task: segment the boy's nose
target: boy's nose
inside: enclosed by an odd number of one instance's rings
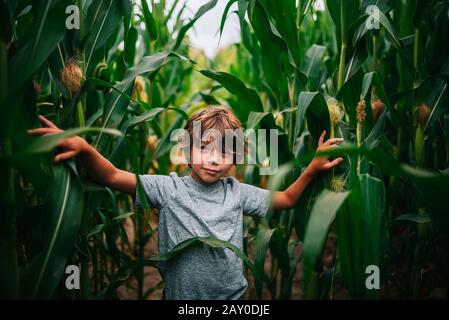
[[[207,153],[205,161],[208,164],[213,164],[215,165],[220,164],[221,160],[220,155],[220,153],[213,150],[211,150],[211,151]]]
[[[219,162],[215,159],[210,159],[210,160],[206,162],[209,164],[217,165],[218,163]]]

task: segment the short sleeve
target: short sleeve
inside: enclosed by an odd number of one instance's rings
[[[261,188],[248,184],[240,183],[240,196],[243,212],[243,214],[252,216],[261,217],[265,216],[270,208],[271,202],[271,194],[270,190],[265,189]]]
[[[148,174],[139,175],[139,176],[149,207],[154,208],[160,208],[164,206],[167,201],[169,194],[169,190],[173,190],[174,184],[171,176],[164,175]],[[137,208],[142,208],[143,206],[136,186],[136,193],[134,199],[134,206]]]

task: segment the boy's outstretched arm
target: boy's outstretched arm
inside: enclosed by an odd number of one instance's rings
[[[98,184],[103,185],[115,190],[129,194],[132,196],[135,194],[136,184],[136,178],[134,174],[127,171],[116,168],[110,161],[105,158],[94,148],[83,139],[84,143],[83,144],[84,146],[79,154],[79,158],[89,177]]]
[[[83,138],[79,136],[75,136],[61,140],[57,146],[63,151],[55,156],[54,161],[57,162],[67,160],[78,155],[79,159],[89,177],[98,184],[116,190],[127,193],[134,196],[136,187],[136,179],[134,174],[117,168],[108,160],[105,158]],[[38,135],[44,135],[58,133],[63,131],[43,116],[41,115],[37,118],[47,127],[28,130],[27,134]]]
[[[307,186],[315,177],[319,172],[330,169],[340,164],[343,160],[343,158],[337,158],[330,162],[328,156],[316,156],[297,180],[284,191],[280,191],[274,192],[272,203],[272,210],[290,209],[295,206],[300,196]],[[333,149],[338,147],[337,142],[342,142],[344,138],[337,138],[329,139],[324,143],[324,139],[326,132],[325,130],[319,138],[317,152]]]

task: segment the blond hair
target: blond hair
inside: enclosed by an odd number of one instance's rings
[[[243,152],[247,153],[247,143],[245,139],[242,140],[243,136],[243,128],[240,121],[230,109],[224,106],[215,106],[209,105],[207,108],[193,115],[187,122],[184,128],[188,134],[190,146],[193,146],[193,139],[194,123],[199,121],[202,135],[203,135],[206,130],[213,129],[217,130],[221,133],[222,141],[222,148],[228,148],[225,143],[225,135],[230,133],[225,132],[228,130],[233,130],[232,139],[233,137],[232,150],[228,150],[234,154],[234,163],[236,162],[236,158],[239,154],[237,146],[238,143],[243,143]],[[242,136],[235,134],[235,130],[242,130]],[[186,156],[190,164],[190,156],[189,152],[184,152]],[[209,143],[214,140],[209,139]],[[184,144],[183,148],[185,148]]]

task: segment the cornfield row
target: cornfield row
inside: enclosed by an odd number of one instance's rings
[[[241,31],[241,42],[223,50],[212,61],[190,46],[186,34],[202,16],[217,5],[217,0],[206,2],[190,20],[181,18],[189,3],[176,0],[169,6],[165,1],[93,0],[1,0],[0,82],[1,146],[0,294],[4,298],[116,299],[117,289],[136,281],[135,298],[149,299],[164,283],[149,288],[144,285],[146,267],[156,267],[160,259],[174,258],[183,248],[203,242],[232,249],[243,259],[252,278],[256,297],[276,299],[305,298],[311,299],[448,298],[449,294],[449,48],[449,0],[326,0],[324,12],[311,0],[227,0],[220,26],[221,33],[229,15],[238,15]],[[343,137],[347,143],[330,153],[345,156],[343,164],[322,176],[306,189],[295,209],[271,212],[260,221],[245,216],[245,253],[220,240],[193,238],[162,258],[148,248],[157,235],[157,212],[147,207],[135,210],[131,197],[92,183],[75,159],[58,164],[52,163],[56,142],[66,136],[81,135],[116,166],[135,173],[167,174],[171,171],[185,172],[185,167],[170,163],[171,131],[182,128],[191,113],[210,104],[228,105],[247,128],[279,129],[279,171],[271,177],[259,175],[262,164],[237,166],[235,174],[242,181],[279,191],[295,181],[313,156],[319,135],[325,129],[331,137]],[[37,115],[42,113],[66,131],[61,135],[32,138],[25,131],[38,126]],[[65,289],[66,265],[79,265],[81,272],[80,290]],[[66,8],[72,4],[80,8],[80,29],[66,29]],[[366,287],[368,266],[377,266],[380,272],[380,288]]]

